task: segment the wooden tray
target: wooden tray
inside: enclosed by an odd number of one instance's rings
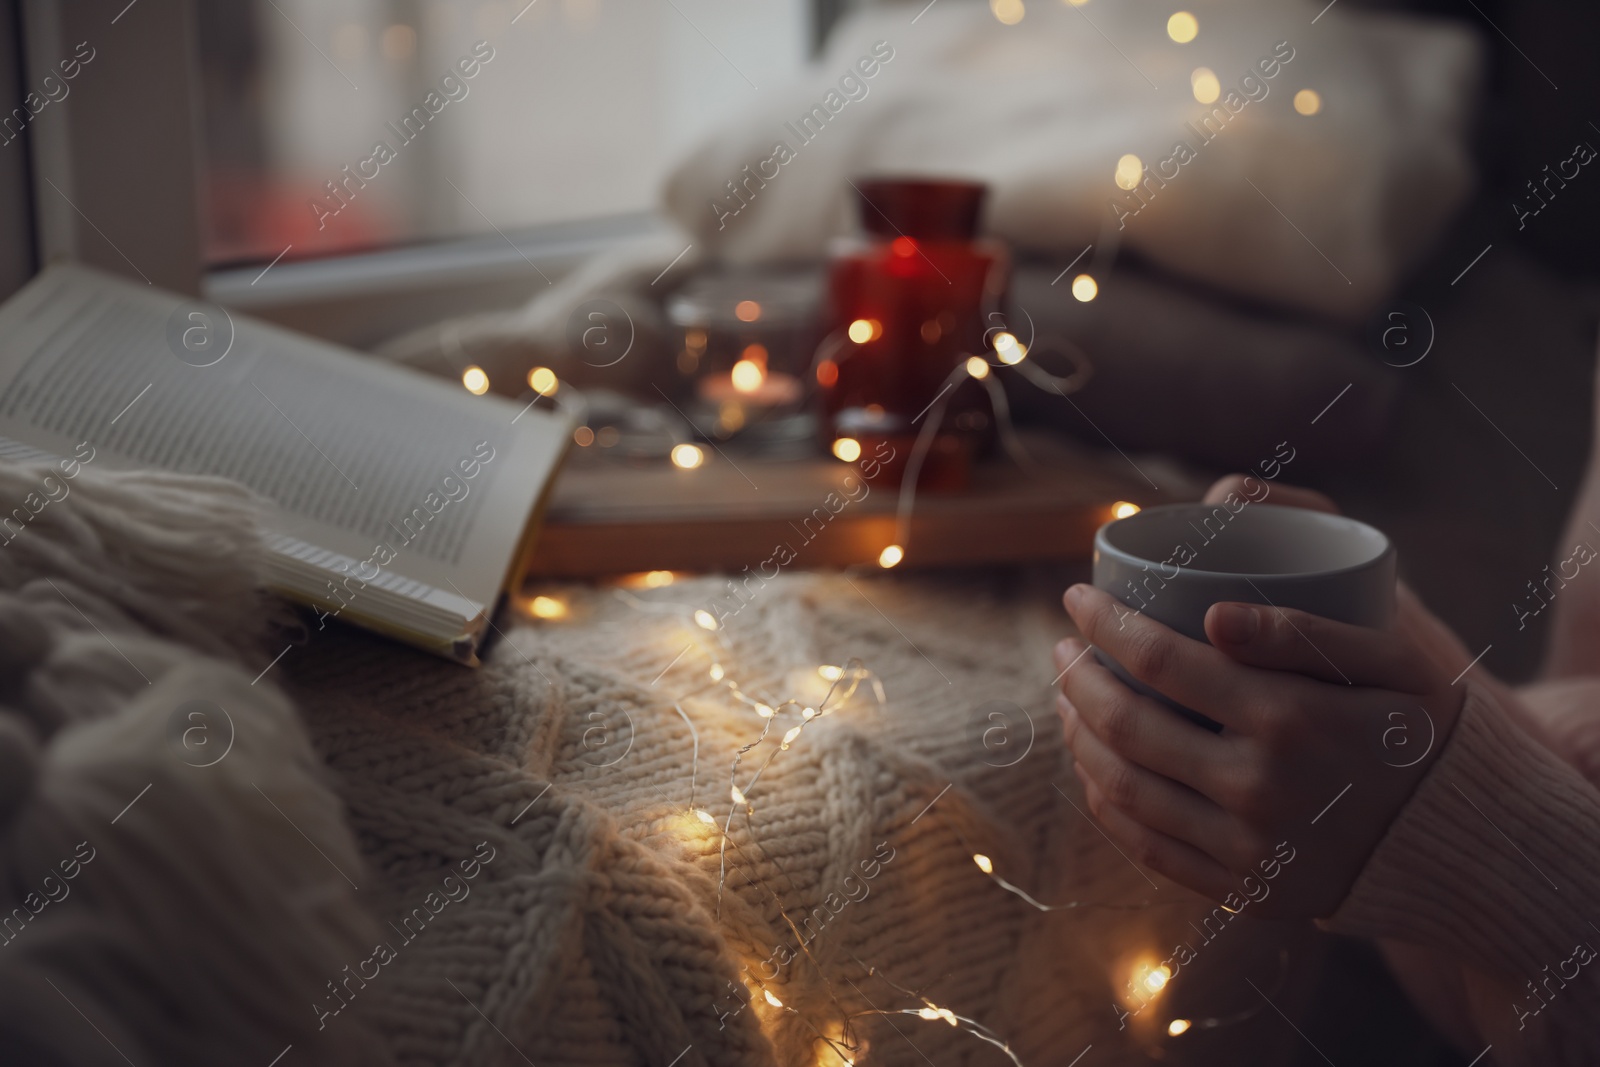
[[[650,570],[725,571],[778,566],[841,566],[876,561],[884,548],[895,541],[896,487],[874,486],[863,496],[857,467],[822,457],[800,461],[762,462],[706,449],[706,462],[696,470],[592,462],[581,454],[560,473],[526,573],[531,578],[586,578]],[[1143,505],[1167,501],[1120,456],[1096,454],[1044,433],[1023,435],[1037,466],[1024,470],[1002,453],[975,468],[969,489],[960,493],[918,493],[902,567],[931,567],[1082,559],[1091,554],[1093,534],[1121,500]]]

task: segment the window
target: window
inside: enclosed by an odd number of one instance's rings
[[[760,86],[777,83],[802,65],[811,48],[816,0],[207,0],[195,5],[200,69],[204,259],[211,267],[303,259],[650,211],[673,161],[751,100]]]

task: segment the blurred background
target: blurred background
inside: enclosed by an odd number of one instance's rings
[[[658,227],[663,183],[684,150],[738,115],[756,96],[750,73],[767,85],[800,75],[853,5],[842,0],[680,0],[654,5],[621,0],[217,0],[196,7],[203,114],[204,255],[219,295],[279,320],[365,346],[449,312],[515,304],[529,293],[530,271],[453,291],[436,276],[408,309],[335,300],[290,284],[266,301],[249,288],[262,267],[283,253],[283,262],[432,247],[474,237],[527,249]],[[1286,327],[1268,375],[1249,374],[1250,428],[1230,441],[1221,421],[1168,416],[1189,390],[1148,389],[1152,377],[1217,358],[1216,372],[1197,383],[1205,400],[1237,395],[1224,354],[1173,352],[1168,364],[1126,363],[1101,350],[1099,384],[1083,395],[1081,413],[1022,397],[1025,413],[1096,441],[1085,415],[1122,447],[1189,455],[1208,471],[1248,464],[1273,430],[1257,424],[1269,411],[1340,380],[1305,351],[1331,347],[1363,363],[1359,387],[1371,400],[1359,421],[1322,420],[1328,443],[1306,449],[1292,476],[1332,491],[1352,510],[1396,532],[1407,572],[1429,600],[1504,674],[1525,676],[1539,660],[1539,620],[1522,631],[1510,606],[1548,558],[1587,452],[1594,343],[1600,180],[1584,173],[1521,230],[1513,204],[1529,200],[1528,183],[1571,155],[1574,141],[1600,142],[1590,109],[1600,85],[1588,52],[1600,29],[1593,7],[1552,3],[1433,0],[1380,4],[1338,0],[1338,7],[1410,12],[1460,25],[1478,38],[1485,56],[1481,98],[1471,104],[1472,197],[1406,273],[1393,298],[1425,309],[1437,334],[1429,357],[1409,368],[1370,340],[1389,304],[1354,322],[1269,309],[1264,319]],[[494,37],[498,52],[442,121],[319,230],[307,203],[370,152],[369,141],[410,110],[478,40]],[[940,5],[988,7],[992,18],[1023,33],[1051,0],[939,0]],[[1102,316],[1114,318],[1114,287],[1102,288]],[[1206,300],[1256,313],[1249,300]]]
[[[772,0],[751,4],[676,0],[677,6],[611,0],[540,0],[536,3],[457,0],[218,0],[196,6],[204,108],[208,263],[219,266],[270,260],[291,243],[290,260],[653,211],[665,176],[684,144],[699,140],[744,104],[752,89],[708,45],[694,25],[707,25],[721,46],[768,80],[795,74],[809,57],[828,6],[808,0]],[[472,82],[451,120],[404,146],[406,160],[320,230],[305,204],[344,168],[370,155],[372,142],[416,106],[478,41],[500,40],[502,53]]]
[[[1038,123],[1050,87],[1090,57],[1122,75],[1076,85],[1083,141],[1112,145],[1142,121],[1163,138],[1177,122],[1141,120],[1128,101],[1146,67],[1161,78],[1164,108],[1203,101],[1200,50],[1251,56],[1270,45],[1241,3],[1193,3],[1199,42],[1182,46],[1165,21],[1177,8],[1092,0],[762,0],[252,0],[60,6],[47,33],[29,4],[0,0],[30,54],[65,57],[82,34],[99,50],[72,88],[78,122],[34,121],[34,144],[0,150],[0,202],[9,239],[0,262],[0,290],[10,292],[37,262],[66,252],[125,274],[133,261],[156,282],[365,350],[468,314],[522,309],[544,286],[601,253],[699,226],[674,247],[700,246],[654,295],[718,260],[708,202],[738,173],[734,149],[771,140],[773,87],[791,87],[791,120],[855,58],[856,36],[892,17],[902,54],[878,83],[833,167],[890,159],[908,115],[937,131],[937,61],[985,86],[976,40],[997,63],[984,114],[946,131],[941,158],[966,156],[996,186],[988,218],[1018,253],[1012,300],[1094,357],[1097,378],[1071,405],[1029,389],[1013,395],[1020,416],[1094,446],[1186,464],[1193,480],[1252,465],[1299,426],[1291,479],[1319,486],[1399,539],[1404,570],[1428,601],[1503,675],[1525,678],[1539,662],[1546,613],[1521,625],[1513,607],[1550,558],[1588,453],[1596,328],[1600,177],[1570,162],[1580,144],[1597,145],[1597,9],[1542,0],[1351,0],[1271,6],[1300,50],[1295,76],[1367,64],[1340,92],[1324,87],[1306,121],[1340,133],[1324,144],[1281,123],[1238,172],[1270,191],[1270,205],[1245,200],[1260,222],[1333,235],[1369,189],[1325,173],[1370,150],[1396,191],[1361,226],[1411,240],[1360,300],[1341,305],[1263,296],[1206,260],[1251,268],[1264,280],[1322,264],[1287,228],[1271,249],[1224,236],[1187,236],[1181,263],[1156,238],[1180,216],[1203,219],[1231,160],[1196,165],[1128,228],[1134,238],[1107,260],[1103,233],[1070,224],[1071,208],[1103,214],[1119,163],[1114,148],[1091,159],[1092,186],[1071,184],[1052,202],[1003,146]],[[1430,75],[1392,38],[1349,39],[1319,60],[1316,51],[1373,12],[1473,44],[1472,78],[1430,86],[1453,128],[1384,125],[1383,99],[1425,99]],[[803,189],[837,174],[776,181],[757,217],[721,248],[723,262],[772,261],[736,243],[784,220],[826,234]],[[390,134],[481,42],[493,50],[422,135],[404,143]],[[327,216],[311,206],[371,156],[380,137],[398,144],[397,158]],[[1445,143],[1464,160],[1446,188],[1408,176],[1413,141],[1417,158]],[[1099,298],[1076,304],[1054,282],[1089,243]],[[1396,311],[1432,344],[1398,353],[1383,339]],[[0,55],[0,78],[23,92],[37,80],[16,55]],[[1066,224],[1030,227],[1014,208],[1024,193]],[[652,361],[671,374],[675,353],[663,318]],[[921,54],[936,26],[958,28],[936,61]],[[1064,19],[1074,30],[1072,61],[1051,59]],[[31,197],[42,221],[31,234],[16,206]],[[1339,109],[1365,93],[1366,127]],[[29,178],[29,165],[55,175],[56,190]],[[1309,419],[1347,385],[1351,391],[1311,426]],[[820,236],[806,253],[821,274]],[[1283,92],[1271,106],[1294,120]]]

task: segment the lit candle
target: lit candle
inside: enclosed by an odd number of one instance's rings
[[[719,405],[731,403],[754,408],[770,408],[797,404],[803,392],[799,378],[780,372],[770,372],[767,367],[767,350],[760,343],[746,346],[729,374],[710,374],[701,379],[697,389],[702,400]]]

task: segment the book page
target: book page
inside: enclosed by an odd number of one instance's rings
[[[97,463],[112,468],[148,467],[226,477],[247,485],[277,505],[270,523],[282,550],[310,559],[315,553],[293,547],[298,542],[380,570],[384,585],[415,595],[418,582],[447,595],[434,600],[492,604],[530,509],[566,446],[566,420],[495,397],[475,397],[456,386],[179,297],[68,264],[46,271],[0,310],[0,435],[67,456],[87,442]]]

